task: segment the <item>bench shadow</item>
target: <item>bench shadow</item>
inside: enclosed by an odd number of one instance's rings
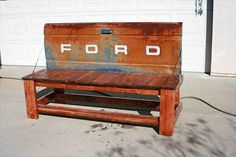
[[[91,91],[71,90],[65,90],[66,95],[67,94],[84,96],[87,97],[87,98],[84,99],[88,99],[88,95],[90,97],[92,97],[89,99],[93,99],[92,95],[93,96],[104,98],[111,98],[118,99],[123,100],[121,99],[128,100],[138,100],[142,101],[153,102],[153,104],[148,104],[140,106],[138,105],[140,104],[134,105],[128,105],[123,103],[121,104],[117,104],[92,102],[90,100],[86,101],[70,100],[65,99],[65,104],[69,107],[70,105],[74,105],[76,107],[95,107],[95,109],[101,110],[103,111],[107,109],[116,109],[122,112],[122,110],[134,111],[139,114],[142,115],[152,115],[151,111],[157,111],[157,108],[156,108],[159,104],[159,97],[155,97],[147,95],[129,94],[118,93],[104,92]],[[38,92],[37,96],[38,98],[49,93],[53,91],[53,89],[47,88]],[[54,101],[50,101],[50,103],[54,103]],[[156,106],[152,105],[156,103]]]
[[[127,112],[132,114],[141,115],[152,115],[156,116],[156,114],[158,114],[156,106],[159,106],[159,97],[155,96],[132,94],[117,93],[111,92],[104,92],[90,91],[74,90],[70,90],[66,89],[64,94],[78,95],[83,96],[90,96],[91,98],[88,99],[93,99],[91,96],[96,96],[102,97],[119,99],[119,98],[127,100],[140,100],[154,102],[155,105],[149,103],[141,106],[139,106],[139,104],[134,105],[120,104],[102,103],[92,102],[86,98],[84,99],[88,101],[84,101],[72,100],[65,99],[65,104],[61,104],[61,105],[69,107],[72,105],[76,108],[76,107],[83,108],[92,108],[93,110],[104,111],[109,111],[123,113],[127,113],[123,111],[129,111]],[[53,89],[47,88],[40,90],[37,94],[37,98],[39,98],[52,92],[53,92]],[[130,127],[137,126],[137,124],[126,124],[128,123],[117,122],[117,124],[121,124],[122,127]],[[86,130],[86,133],[90,132],[94,132],[93,128],[88,130]],[[150,128],[150,126],[139,124],[138,126],[146,127]],[[87,118],[80,118],[78,119],[82,119],[95,121]],[[56,115],[58,117],[60,117],[69,118],[61,115]],[[54,100],[51,100],[48,105],[50,105],[50,103],[55,103]],[[104,120],[100,122],[106,122]],[[79,118],[75,118],[73,119],[77,119]],[[48,114],[43,114],[46,115]],[[74,117],[69,117],[72,118]],[[103,129],[105,128],[100,128]]]
[[[176,137],[169,137],[161,136],[154,134],[146,138],[141,136],[136,142],[135,147],[133,144],[132,146],[127,144],[122,146],[116,146],[104,151],[97,152],[97,157],[141,157],[139,151],[143,151],[147,152],[151,154],[155,154],[155,156],[168,157],[175,157],[202,156],[206,156],[206,152],[209,156],[218,157],[227,157],[226,150],[225,152],[226,147],[223,142],[224,138],[216,133],[209,126],[207,122],[203,118],[199,118],[196,123],[186,123],[184,128],[176,128],[176,134],[175,132]],[[235,121],[234,124],[235,127]]]

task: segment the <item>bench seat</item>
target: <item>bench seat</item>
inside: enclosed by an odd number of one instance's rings
[[[61,83],[65,84],[93,86],[111,87],[143,89],[153,90],[166,89],[173,89],[173,90],[177,88],[181,85],[182,79],[181,75],[161,74],[154,74],[136,73],[114,72],[103,71],[73,70],[46,69],[44,69],[32,74],[28,75],[22,78],[25,80],[33,80],[37,82],[56,83]]]
[[[182,82],[182,75],[137,73],[113,72],[103,71],[81,70],[44,69],[21,78],[24,80],[24,85],[26,98],[27,114],[28,118],[37,119],[39,118],[39,114],[47,114],[52,115],[95,120],[101,121],[116,122],[146,126],[150,126],[163,135],[172,135],[173,133],[174,125],[178,118],[182,109],[182,106],[179,101],[179,89]],[[89,109],[65,107],[62,107],[47,105],[51,101],[64,104],[66,100],[80,100],[80,101],[109,103],[124,104],[130,105],[137,108],[145,108],[154,109],[161,112],[159,117],[151,115],[141,115],[129,114],[105,111],[100,111]],[[119,98],[104,98],[93,96],[72,95],[64,92],[65,89],[70,89],[91,91],[104,92],[116,92],[146,95],[152,95],[158,97],[160,102],[155,102],[142,100],[131,100]],[[54,92],[45,95],[41,97],[37,96],[38,92],[36,90],[37,85],[39,87],[53,88]]]

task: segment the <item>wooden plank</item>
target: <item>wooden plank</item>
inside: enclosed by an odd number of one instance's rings
[[[56,88],[54,89],[55,97],[54,99],[56,103],[65,103],[64,93],[64,89],[60,88]]]
[[[107,23],[79,23],[49,24],[45,24],[44,29],[44,34],[47,35],[93,35],[95,34],[100,35],[103,28],[112,30],[112,34],[115,35],[150,35],[154,36],[161,35],[182,35],[182,23],[178,23],[170,22],[172,23],[163,22],[159,23],[155,22],[150,22],[140,23],[136,22],[128,23],[113,23],[115,22],[110,23],[106,22]]]
[[[182,23],[146,23],[82,23],[46,24],[44,29],[45,33],[45,42],[47,61],[47,69],[75,69],[79,70],[83,69],[90,70],[121,72],[161,73],[176,74],[180,74],[181,60]],[[118,43],[122,43],[128,47],[128,55],[119,54],[115,55],[114,52],[114,48]],[[147,55],[145,47],[149,45],[158,46],[161,50],[160,55]],[[86,46],[91,42],[98,47],[98,54],[86,54],[84,50]],[[72,46],[70,51],[62,55],[61,51],[59,47],[65,41]],[[110,35],[101,35],[101,30],[106,29],[113,31]]]
[[[97,103],[93,106],[99,107],[103,107],[123,109],[134,110],[159,110],[159,103],[145,100],[126,99],[125,99],[110,97],[98,96],[92,95],[94,96],[83,95],[82,95],[62,94],[58,95],[64,97],[65,101],[66,100],[78,101],[85,102]],[[102,104],[104,105],[99,105]]]
[[[59,70],[53,69],[55,70],[50,70],[44,69],[44,76],[42,71],[41,71],[39,76],[36,72],[34,78],[30,75],[26,77],[23,78],[26,79],[32,79],[38,82],[58,83],[62,83],[80,85],[102,86],[107,87],[129,88],[153,90],[160,89],[176,89],[179,85],[181,80],[181,76],[180,75],[158,74],[151,74],[135,73],[113,72],[101,71],[79,70]],[[53,75],[50,74],[53,73]]]
[[[160,122],[159,128],[159,132],[161,135],[165,135],[170,136],[173,134],[174,128],[174,122],[175,114],[174,116],[175,102],[175,90],[167,90],[161,89],[160,92],[160,113],[159,124]]]
[[[37,103],[40,104],[45,104],[49,103],[49,101],[53,99],[55,96],[55,95],[54,92],[50,93],[44,96],[37,99]]]
[[[121,123],[133,124],[140,125],[153,126],[157,126],[158,124],[158,117],[143,115],[138,115],[121,113],[102,111],[96,111],[96,110],[72,108],[66,107],[50,106],[40,105],[39,103],[38,108],[39,113],[44,114],[54,115],[75,118],[92,119],[90,120],[103,121]]]
[[[154,90],[136,89],[130,89],[114,87],[106,87],[94,86],[76,85],[71,84],[55,83],[37,82],[35,82],[35,84],[36,86],[52,88],[57,88],[72,89],[79,90],[96,91],[113,92],[129,93],[134,94],[152,95],[159,95],[159,90]]]
[[[36,92],[34,82],[33,80],[24,80],[24,85],[25,97],[26,105],[27,113],[27,117],[33,119],[37,119],[39,118],[37,109],[36,96]]]
[[[161,74],[159,73],[172,74],[180,74],[181,58],[181,36],[164,36],[160,37],[154,36],[148,36],[142,35],[129,37],[131,36],[113,36],[89,35],[91,36],[83,35],[51,35],[45,37],[45,43],[48,51],[46,51],[47,61],[47,69],[71,69],[82,70],[80,69],[89,70],[105,71],[120,72],[131,72],[150,73],[154,73]],[[115,47],[116,43],[123,43],[127,46],[128,52],[128,56],[121,53],[115,55]],[[161,50],[160,51],[160,55],[146,55],[146,47],[147,45],[159,46]],[[98,54],[89,54],[84,51],[85,47],[92,41],[93,45],[97,45],[98,49]],[[65,42],[71,44],[71,51],[62,54],[60,49],[60,45]]]

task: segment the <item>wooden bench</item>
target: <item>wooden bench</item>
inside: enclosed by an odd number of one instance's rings
[[[180,86],[182,82],[181,67],[182,23],[75,23],[71,24],[46,24],[44,29],[45,39],[45,52],[47,63],[47,68],[23,77],[24,83],[27,113],[28,118],[38,119],[40,114],[45,114],[110,122],[123,123],[148,126],[152,127],[163,135],[172,135],[175,123],[181,111],[182,107],[179,98]],[[49,105],[49,102],[66,103],[67,100],[75,100],[102,103],[125,105],[140,108],[150,108],[159,111],[159,116],[115,112],[91,109],[67,107],[63,106]],[[68,89],[101,92],[113,92],[143,95],[154,95],[158,101],[140,100],[93,96],[73,94],[64,92]],[[54,90],[39,97],[37,96],[36,87],[44,87],[54,89]],[[112,109],[115,105],[109,105]]]

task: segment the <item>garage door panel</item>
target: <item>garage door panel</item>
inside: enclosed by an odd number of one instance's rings
[[[40,66],[46,66],[46,61],[45,54],[44,43],[42,42],[36,42],[32,44],[27,48],[29,48],[29,52],[31,56],[32,59],[30,60],[28,65],[35,65],[36,63],[37,58],[39,58],[37,65]]]
[[[1,47],[1,57],[3,65],[4,64],[8,64],[6,65],[11,64],[12,64],[12,61],[10,59],[10,55],[9,50],[6,44],[5,43],[1,43],[0,47],[1,45],[0,49]]]
[[[36,56],[29,54],[33,51],[35,53],[39,52],[38,47],[33,43],[37,42],[39,43],[43,42],[43,27],[45,23],[52,22],[177,22],[183,22],[183,70],[204,72],[204,68],[206,28],[206,12],[204,11],[203,16],[195,16],[195,0],[115,0],[42,0],[38,1],[26,0],[10,0],[8,1],[0,1],[0,30],[0,41],[3,64],[17,64],[26,65],[32,64],[32,57]],[[18,43],[27,43],[24,48],[18,45],[17,44],[15,49],[11,42]],[[206,9],[206,0],[203,3],[203,10]],[[19,52],[23,54],[22,56],[18,56]],[[41,64],[43,65],[43,61],[40,60]]]
[[[188,43],[190,42],[183,42],[183,45],[185,45],[182,50],[183,50],[182,55],[182,63],[183,67],[182,70],[185,71],[190,71],[201,72],[204,68],[204,64],[205,58],[202,54],[205,50],[204,46],[201,46],[205,43],[194,42]]]
[[[34,1],[30,0],[29,3],[29,8],[32,10],[36,10],[34,9],[39,10],[45,10],[49,8],[49,1],[47,0],[42,0]]]
[[[114,13],[116,14],[108,15],[107,17],[107,21],[110,22],[136,22],[138,21],[138,17],[137,14],[124,14]]]
[[[43,43],[37,42],[6,42],[8,43],[3,43],[1,46],[2,57],[2,61],[7,65],[35,65],[37,59],[39,56],[39,60],[38,65],[45,66],[46,64],[45,55],[43,45]],[[21,61],[23,60],[24,62]],[[15,62],[12,62],[13,61]]]
[[[185,36],[192,36],[194,39],[195,37],[198,38],[204,36],[205,32],[205,26],[204,28],[205,19],[204,15],[200,17],[196,17],[193,13],[193,12],[189,11],[191,12],[186,12],[182,13],[180,12],[175,14],[175,20],[173,21],[179,21],[183,22],[183,32]]]
[[[138,0],[124,0],[126,1],[122,0],[113,0],[109,1],[109,6],[112,8],[122,8],[120,7],[125,8],[132,8],[137,7],[138,3]]]
[[[75,8],[76,4],[76,0],[52,0],[52,9],[57,10],[65,10],[73,8]]]
[[[81,1],[81,7],[84,9],[91,9],[98,8],[103,9],[107,7],[107,5],[108,5],[106,0],[98,0],[100,1],[96,0],[87,0],[85,1]]]
[[[107,21],[107,17],[106,14],[80,14],[82,15],[77,15],[76,20],[76,21],[81,22],[105,22]]]
[[[61,23],[66,22],[70,23],[71,22],[75,22],[76,20],[76,15],[74,14],[57,14],[59,15],[55,15],[52,17],[52,21],[50,22],[57,23]]]
[[[17,1],[19,2],[12,0],[11,1],[7,1],[1,2],[2,9],[1,7],[2,12],[4,12],[8,13],[9,11],[18,12],[16,11],[21,11],[26,8],[24,7],[28,5],[27,1],[23,0],[24,1]]]
[[[26,18],[22,16],[6,16],[1,20],[4,20],[0,23],[3,23],[3,35],[2,33],[3,39],[10,40],[25,40],[26,38],[26,33],[27,27],[26,22]]]
[[[144,7],[161,8],[165,7],[163,8],[168,9],[169,8],[171,4],[171,0],[142,0],[141,3],[141,5]]]
[[[11,43],[3,43],[2,46],[3,47],[2,50],[2,54],[3,54],[2,58],[4,63],[6,62],[11,63],[13,59],[15,65],[22,64],[22,60],[27,62],[27,60],[32,59],[32,57],[28,55],[29,50],[27,44],[25,43],[13,42],[9,42]],[[8,58],[5,58],[6,57]]]
[[[50,22],[50,18],[47,14],[43,14],[41,15],[33,16],[29,16],[29,25],[26,26],[28,26],[28,30],[29,38],[32,39],[42,41],[43,39],[43,32],[44,24],[48,22],[49,20]]]
[[[3,25],[4,27],[3,21],[4,21],[2,16],[0,16],[0,46],[1,44],[1,40],[2,42],[4,38],[3,37],[4,32],[4,28]],[[1,49],[1,45],[0,47]],[[0,9],[1,9],[1,8],[0,7]]]
[[[167,22],[171,21],[172,16],[168,13],[158,12],[151,12],[153,13],[149,12],[151,13],[146,13],[140,16],[141,20],[141,21],[148,22],[152,21],[153,22]]]

